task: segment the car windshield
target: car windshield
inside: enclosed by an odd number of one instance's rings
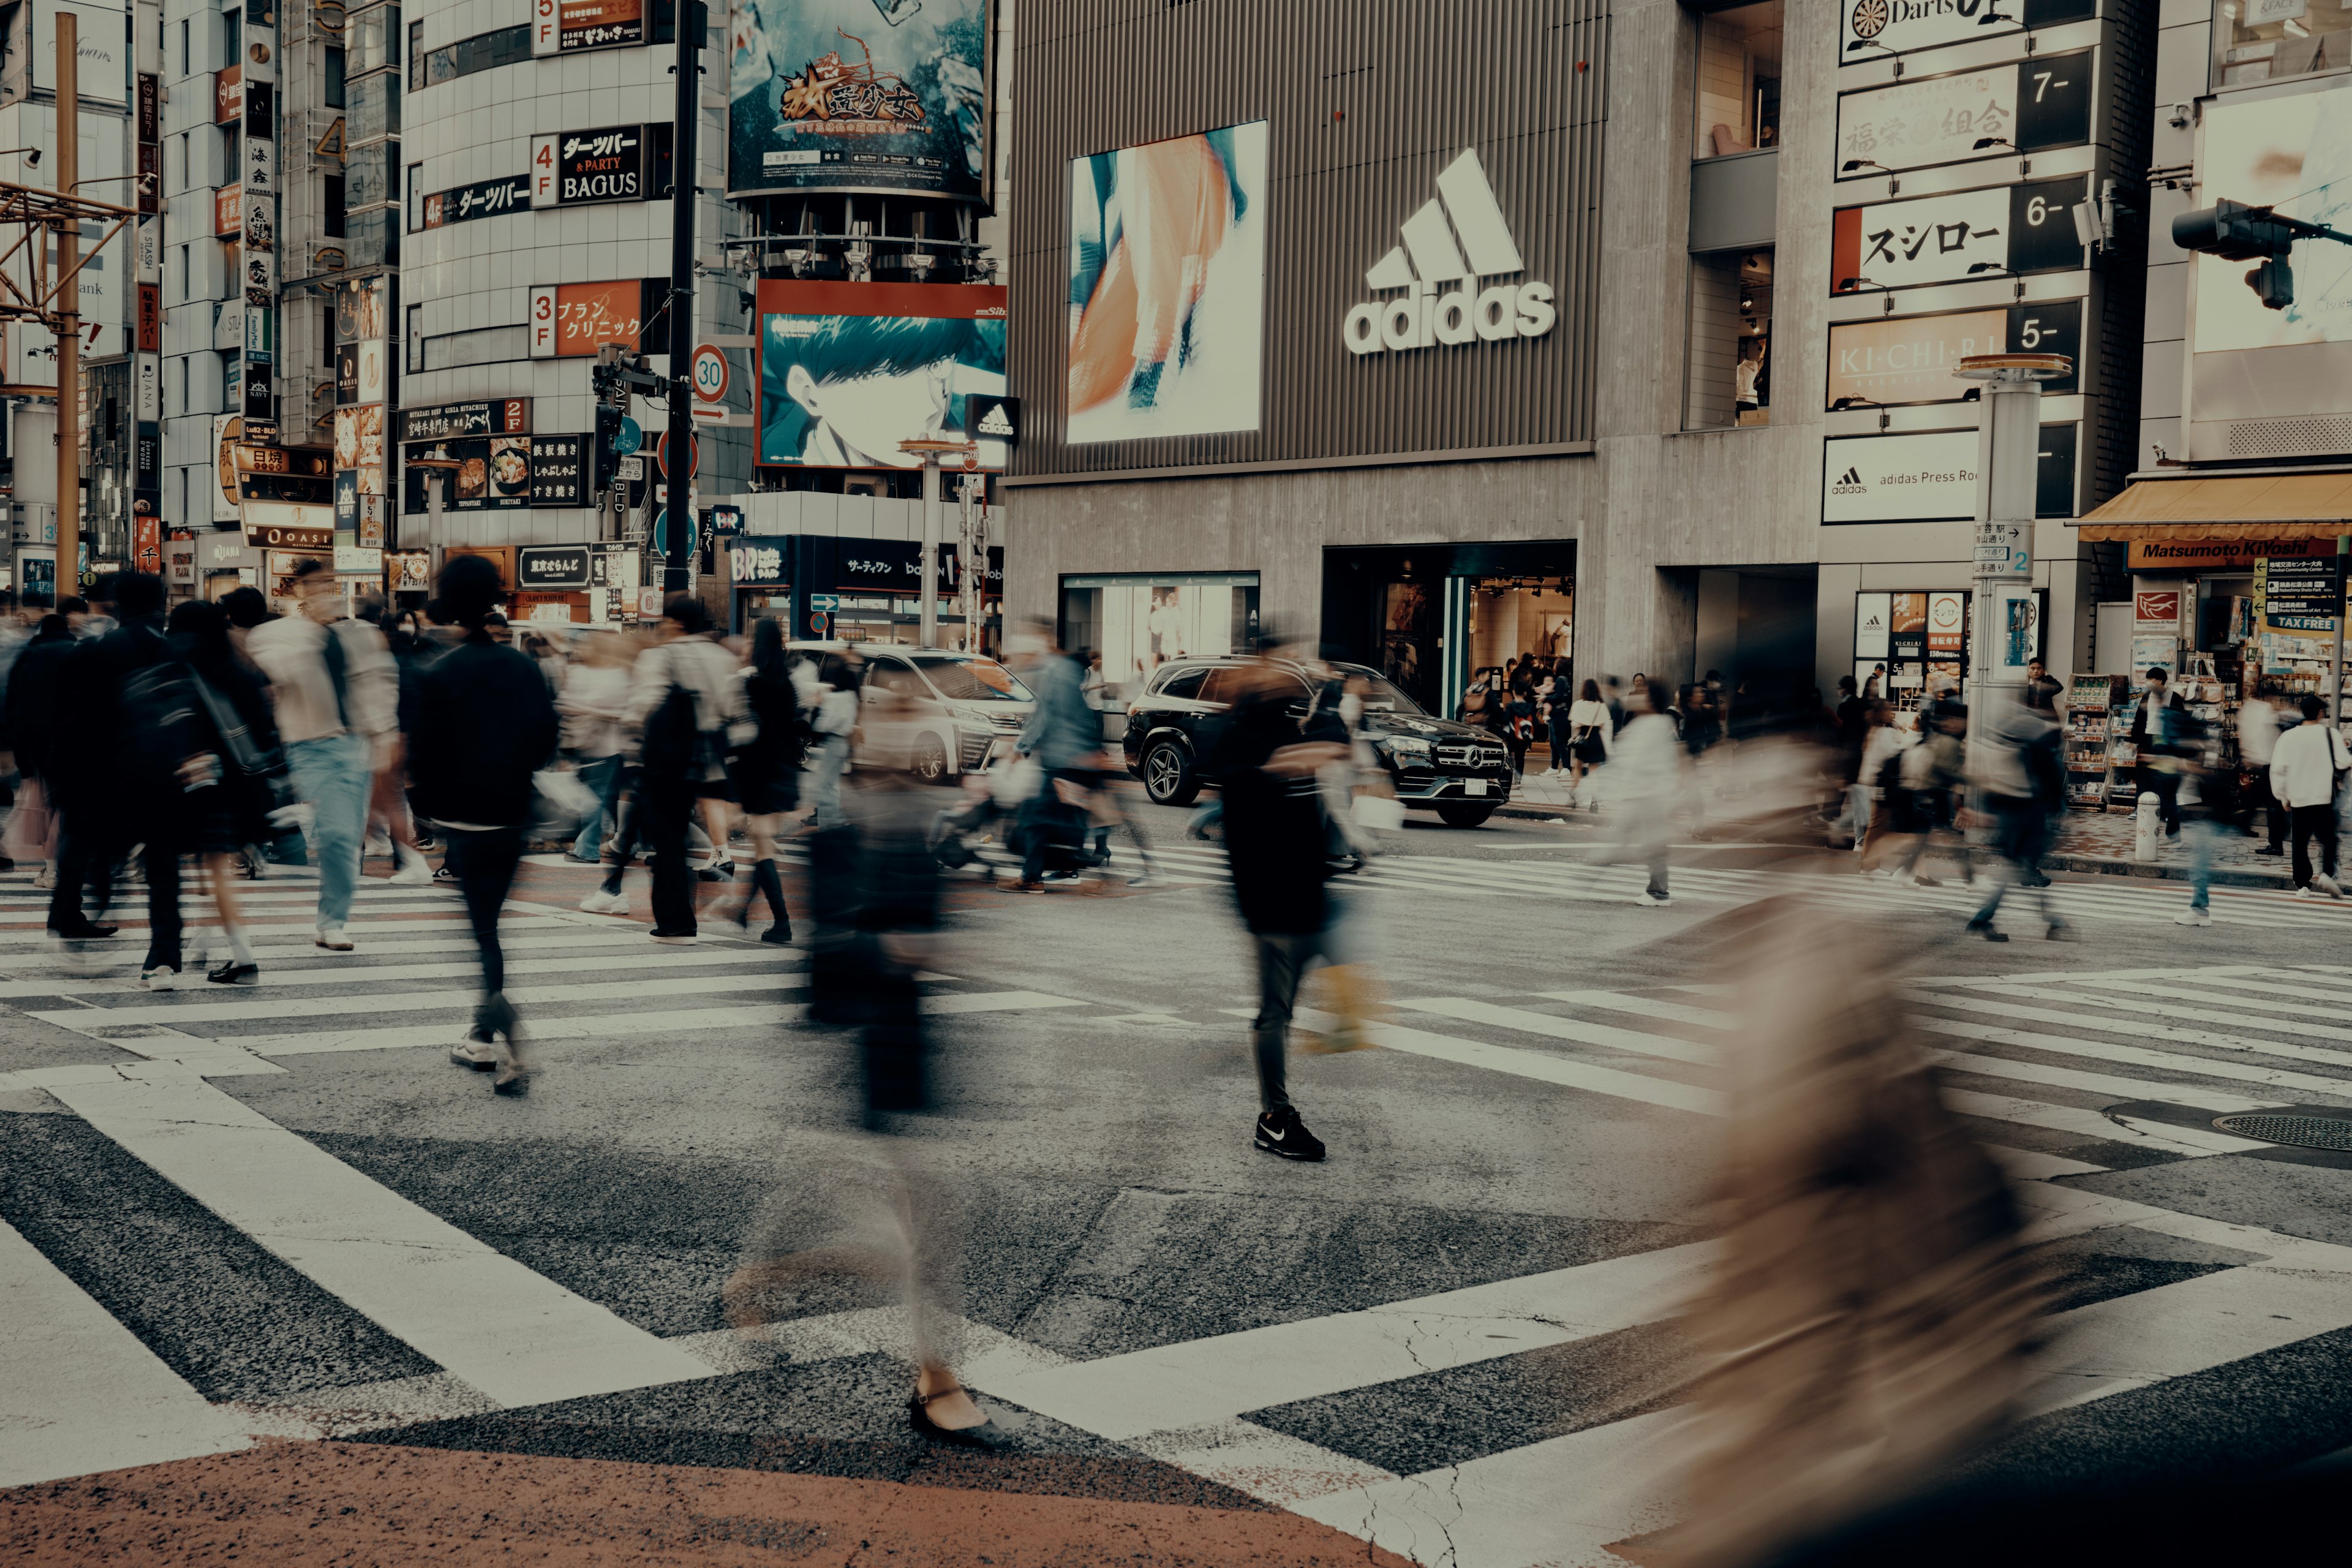
[[[1034,700],[1034,694],[1005,668],[992,659],[956,656],[918,658],[915,661],[946,700],[976,702]]]
[[[1343,665],[1334,667],[1351,682],[1360,681],[1368,689],[1361,694],[1366,710],[1393,712],[1407,715],[1420,715],[1423,712],[1412,699],[1381,675],[1366,667]]]

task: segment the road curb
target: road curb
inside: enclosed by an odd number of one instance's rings
[[[2179,862],[2143,862],[2115,858],[2060,852],[2043,857],[2043,868],[2084,874],[2187,882],[2193,879],[2189,867]],[[2221,886],[2292,890],[2292,874],[2249,868],[2216,867],[2210,871],[2210,883]]]

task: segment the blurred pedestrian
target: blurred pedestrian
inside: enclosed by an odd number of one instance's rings
[[[480,957],[483,998],[465,1036],[452,1050],[452,1060],[478,1069],[494,1069],[493,1090],[508,1095],[526,1092],[532,1068],[524,1057],[517,1012],[504,992],[505,967],[497,925],[512,885],[536,803],[532,774],[548,763],[559,738],[556,712],[543,674],[530,658],[495,642],[486,625],[503,586],[497,567],[485,557],[463,554],[445,565],[439,584],[440,597],[467,637],[418,680],[410,766],[418,808],[443,830]]]
[[[635,668],[628,718],[641,733],[637,805],[642,814],[640,832],[651,847],[654,875],[654,942],[682,946],[698,942],[695,876],[688,861],[689,820],[700,802],[727,796],[726,757],[747,715],[735,660],[714,638],[708,612],[698,601],[681,592],[668,596],[655,646],[641,655]],[[723,827],[713,833],[715,853],[724,859],[726,838]]]
[[[2338,837],[2334,803],[2335,792],[2352,762],[2339,732],[2325,721],[2326,702],[2318,695],[2305,694],[2299,701],[2304,722],[2279,737],[2270,763],[2271,792],[2289,811],[2293,847],[2292,868],[2296,898],[2344,897],[2335,879],[2338,867]],[[2322,848],[2322,867],[2315,870],[2310,854],[2311,840],[2316,836]]]
[[[1255,953],[1260,1005],[1252,1029],[1261,1105],[1254,1139],[1256,1147],[1289,1160],[1323,1160],[1326,1147],[1305,1126],[1287,1094],[1286,1042],[1301,982],[1321,952],[1332,919],[1326,886],[1329,869],[1317,777],[1319,768],[1345,758],[1346,748],[1330,741],[1307,742],[1291,710],[1298,694],[1297,678],[1271,659],[1272,647],[1263,645],[1254,659],[1234,670],[1235,696],[1205,770],[1220,786],[1223,805],[1223,826],[1234,892]]]
[[[1880,847],[1891,828],[1894,816],[1890,804],[1900,788],[1899,760],[1911,738],[1895,723],[1891,708],[1883,698],[1872,697],[1864,703],[1864,738],[1853,794],[1853,814],[1856,824],[1855,845],[1859,869],[1866,874],[1877,868]]]
[[[2252,813],[2259,809],[2263,814],[2264,844],[2253,852],[2260,857],[2284,857],[2288,815],[2271,789],[2270,766],[2281,731],[2299,718],[2280,702],[2277,682],[2265,678],[2258,681],[2255,693],[2244,700],[2238,712],[2239,756],[2251,785],[2242,797],[2240,828],[2253,837]]]
[[[2182,789],[2183,841],[2189,852],[2190,905],[2176,918],[2176,924],[2196,927],[2210,926],[2210,892],[2213,863],[2221,837],[2243,814],[2237,766],[2221,764],[2218,742],[2200,720],[2183,715],[2196,728],[2199,743],[2186,758]]]
[[[753,859],[751,883],[734,919],[747,930],[753,904],[763,896],[768,903],[772,921],[761,940],[778,945],[791,942],[791,923],[777,864],[777,841],[786,815],[796,808],[807,732],[778,620],[763,616],[754,626],[751,661],[743,675],[745,705],[758,733],[735,755],[735,784]]]
[[[20,778],[16,814],[11,820],[11,840],[19,858],[39,858],[43,865],[33,884],[37,889],[54,888],[58,868],[59,830],[56,774],[60,740],[58,717],[65,662],[78,646],[66,617],[51,612],[41,616],[13,665],[5,696],[5,715]]]
[[[347,923],[361,866],[361,848],[376,773],[387,761],[397,716],[397,677],[387,645],[374,626],[342,616],[340,589],[331,572],[315,557],[299,561],[293,578],[299,612],[256,627],[247,640],[248,652],[270,681],[278,722],[298,792],[312,806],[312,834],[320,867],[315,945],[331,952],[352,952]]]
[[[1888,847],[1900,858],[1891,876],[1912,886],[1936,887],[1941,884],[1917,868],[1937,833],[1955,830],[1959,795],[1965,784],[1966,706],[1940,699],[1920,712],[1920,741],[1902,752],[1899,766],[1900,783],[1892,828],[1902,843]],[[1973,879],[1965,839],[1958,846],[1963,880]]]
[[[852,742],[858,721],[865,663],[854,649],[845,649],[840,655],[826,658],[815,682],[817,697],[811,726],[814,738],[809,752],[813,801],[807,825],[812,833],[841,826],[845,820],[841,805],[843,781],[849,769]]]
[[[1595,772],[1609,760],[1616,730],[1598,682],[1587,678],[1576,700],[1564,706],[1556,703],[1556,723],[1564,716],[1570,779],[1570,802],[1571,808],[1581,802],[1589,810],[1598,810],[1597,789],[1588,794],[1587,786]]]
[[[209,983],[247,986],[257,983],[259,967],[247,932],[236,885],[239,857],[248,846],[273,836],[272,816],[287,812],[295,798],[264,681],[233,647],[227,613],[219,604],[193,599],[173,608],[167,626],[171,652],[187,668],[217,763],[205,785],[189,785],[187,847],[198,857],[215,905],[226,948],[212,951],[217,961],[205,975]]]
[[[1624,843],[1647,868],[1647,884],[1636,903],[1658,909],[1671,905],[1668,860],[1674,817],[1683,794],[1684,754],[1675,721],[1657,701],[1660,688],[1645,682],[1628,694],[1628,718],[1612,748],[1611,766],[1616,786],[1612,795],[1626,803],[1623,817]]]
[[[2060,753],[2060,725],[2044,687],[2028,683],[2020,700],[1992,724],[1979,749],[1984,770],[1977,782],[1980,797],[1995,819],[1998,864],[1989,878],[1990,892],[1966,929],[1993,942],[2008,941],[1994,921],[2010,885],[2025,886],[2036,900],[2048,939],[2061,941],[2072,935],[2039,873],[2039,859],[2047,848],[2053,817],[2063,809],[2063,774]]]
[[[384,633],[385,646],[394,662],[396,722],[378,746],[379,763],[371,786],[367,837],[362,857],[381,856],[394,858],[395,868],[387,880],[401,885],[426,884],[434,880],[434,869],[422,852],[406,797],[405,737],[414,721],[414,691],[420,658],[413,633],[404,632],[395,622],[389,624],[383,602],[378,595],[363,598],[356,617]]]
[[[2135,750],[2135,781],[2137,793],[2153,793],[2158,796],[2159,817],[2167,837],[2177,837],[2181,830],[2178,800],[2181,770],[2176,730],[2185,709],[2178,693],[2169,689],[2168,669],[2152,666],[2146,672],[2145,684],[2128,732]]]
[[[1018,828],[1024,849],[1023,871],[1015,890],[1036,891],[1045,884],[1048,857],[1060,852],[1066,858],[1085,845],[1087,818],[1084,806],[1065,797],[1075,794],[1082,800],[1097,787],[1103,771],[1101,716],[1085,702],[1078,663],[1059,647],[1052,622],[1033,618],[1013,656],[1016,668],[1035,697],[1033,710],[1015,743],[1015,755],[1034,758],[1041,769],[1040,787],[1024,807]],[[1074,868],[1054,867],[1056,880],[1076,878]]]
[[[580,782],[597,796],[597,808],[585,815],[568,854],[571,860],[597,865],[608,828],[614,825],[625,760],[625,719],[631,685],[629,660],[632,646],[620,633],[597,633],[583,638],[575,649],[575,660],[556,700],[563,725],[564,749],[573,757]]]

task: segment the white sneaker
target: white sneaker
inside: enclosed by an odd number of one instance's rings
[[[320,928],[315,939],[315,946],[333,952],[352,952],[355,945],[341,924]]]
[[[2343,889],[2333,877],[2315,872],[2311,884],[2331,899],[2341,899],[2346,896]]]
[[[429,861],[419,852],[404,845],[399,847],[396,853],[397,868],[388,879],[391,883],[404,885],[429,884],[433,879],[433,868]]]
[[[394,844],[388,834],[380,834],[368,837],[363,846],[363,858],[390,858],[394,856]]]
[[[450,1059],[455,1064],[482,1071],[492,1070],[498,1064],[498,1047],[495,1039],[486,1040],[477,1038],[470,1025],[467,1033],[450,1051]]]
[[[629,910],[629,902],[625,893],[606,893],[600,889],[583,898],[578,906],[583,912],[614,914],[626,914]]]
[[[35,876],[32,885],[35,889],[46,890],[54,889],[54,871],[51,866],[45,864],[40,871]]]
[[[1672,903],[1671,896],[1654,895],[1645,890],[1634,900],[1637,905],[1649,908],[1662,908],[1670,907]]]
[[[159,966],[142,970],[141,984],[143,988],[151,991],[168,992],[175,990],[182,972],[173,967]]]
[[[2316,900],[2327,896],[2320,892],[2315,886],[2305,886],[2295,889],[2294,896],[2299,900]]]
[[[2184,926],[2201,927],[2210,926],[2212,922],[2209,909],[2190,908],[2177,916],[2174,923]]]

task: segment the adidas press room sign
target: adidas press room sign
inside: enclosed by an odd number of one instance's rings
[[[1546,336],[1558,319],[1552,287],[1540,281],[1509,282],[1526,270],[1522,258],[1475,151],[1465,151],[1437,175],[1438,193],[1402,224],[1399,243],[1365,275],[1368,289],[1394,297],[1356,304],[1346,315],[1342,338],[1357,356]]]

